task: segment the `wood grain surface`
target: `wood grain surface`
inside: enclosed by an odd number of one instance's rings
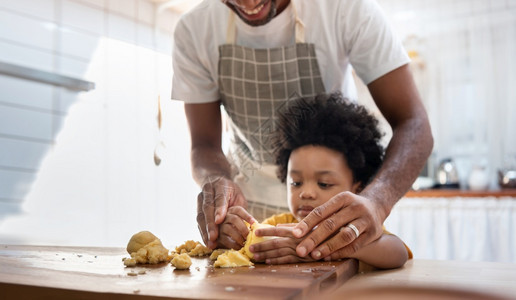
[[[408,261],[403,268],[388,270],[359,270],[358,274],[346,282],[332,293],[327,299],[343,299],[347,297],[354,299],[396,299],[400,300],[405,299],[430,300],[483,299],[501,300],[516,299],[516,264],[495,262],[448,261],[442,260],[430,260],[414,259]]]
[[[122,258],[128,256],[123,248],[50,247],[42,246],[22,246],[0,245],[0,289],[3,299],[160,299],[296,299],[310,298],[334,290],[357,272],[358,265],[355,260],[346,260],[335,262],[302,263],[272,266],[257,263],[254,268],[243,267],[237,268],[213,268],[209,258],[192,258],[193,263],[189,270],[177,270],[168,263],[152,266],[147,265],[128,268],[123,265]]]

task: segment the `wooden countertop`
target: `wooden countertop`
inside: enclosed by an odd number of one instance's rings
[[[317,294],[334,290],[356,273],[358,268],[358,261],[350,259],[337,262],[318,262],[271,266],[257,263],[253,268],[246,267],[234,268],[214,268],[208,257],[200,258],[192,258],[192,265],[189,270],[177,270],[168,263],[152,266],[146,265],[128,269],[123,265],[122,258],[128,256],[124,248],[19,246],[0,245],[0,291],[1,299],[161,299],[291,299],[310,298]]]
[[[0,245],[0,288],[2,299],[209,299],[313,299],[317,298],[332,299],[398,299],[449,299],[516,299],[516,264],[427,260],[410,260],[403,268],[391,270],[367,270],[363,268],[356,274],[358,265],[355,260],[346,260],[339,262],[325,262],[275,266],[259,265],[253,268],[214,269],[207,258],[194,259],[190,270],[177,271],[169,264],[124,268],[122,258],[127,256],[122,248],[57,247]],[[130,271],[146,273],[133,276],[127,275]]]
[[[426,190],[420,190],[416,191],[412,190],[406,193],[405,197],[411,197],[415,198],[419,197],[423,198],[424,197],[434,198],[439,197],[467,197],[471,198],[484,197],[494,197],[498,198],[503,197],[516,197],[516,189],[509,189],[491,190],[477,191],[458,189],[428,189]]]
[[[356,299],[367,299],[366,295],[378,299],[414,299],[416,295],[420,299],[516,299],[516,264],[489,262],[476,262],[429,260],[419,260],[409,260],[403,268],[391,270],[362,270],[355,276],[346,282],[332,294],[332,299],[342,299],[346,296],[357,295]],[[396,297],[388,298],[389,291],[398,293]],[[400,297],[404,295],[411,297]]]

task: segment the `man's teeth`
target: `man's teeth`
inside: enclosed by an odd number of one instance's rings
[[[264,5],[265,4],[261,4],[261,5],[252,10],[248,10],[243,8],[241,9],[248,15],[254,15],[260,12]]]

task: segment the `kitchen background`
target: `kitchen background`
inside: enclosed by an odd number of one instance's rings
[[[0,0],[0,71],[0,113],[0,243],[29,244],[49,244],[123,247],[134,232],[150,229],[168,245],[174,245],[188,239],[199,239],[195,217],[195,201],[198,189],[191,178],[189,159],[189,139],[181,101],[170,101],[173,31],[180,14],[198,1],[96,0]],[[436,164],[449,156],[456,162],[462,188],[468,189],[468,177],[475,166],[488,174],[488,189],[499,189],[495,172],[501,168],[516,167],[516,60],[516,0],[378,0],[413,59],[411,66],[431,120],[435,141],[434,151],[424,175],[434,177]],[[506,197],[481,204],[447,203],[444,199],[400,201],[399,210],[394,209],[389,229],[402,237],[413,248],[416,258],[506,261],[516,262],[516,198]],[[13,65],[58,74],[94,83],[94,90],[83,91],[22,79],[5,74],[5,69]],[[399,218],[428,219],[436,233],[409,231]],[[364,86],[358,81],[360,101],[376,110]],[[471,231],[456,231],[440,221],[443,215]],[[161,98],[162,128],[158,129],[158,98]],[[441,207],[427,214],[424,209],[432,204]],[[155,161],[156,151],[162,160],[158,167]],[[491,240],[503,240],[496,247]],[[482,238],[470,232],[483,232]],[[442,208],[455,208],[451,213]],[[503,229],[499,232],[491,222]],[[386,142],[390,135],[386,128]]]

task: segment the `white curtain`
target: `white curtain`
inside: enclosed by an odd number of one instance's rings
[[[490,261],[516,263],[516,198],[506,197],[466,198],[457,197],[453,198],[404,198],[399,201],[385,223],[386,228],[391,232],[399,236],[412,250],[416,259],[460,260],[465,261]]]

